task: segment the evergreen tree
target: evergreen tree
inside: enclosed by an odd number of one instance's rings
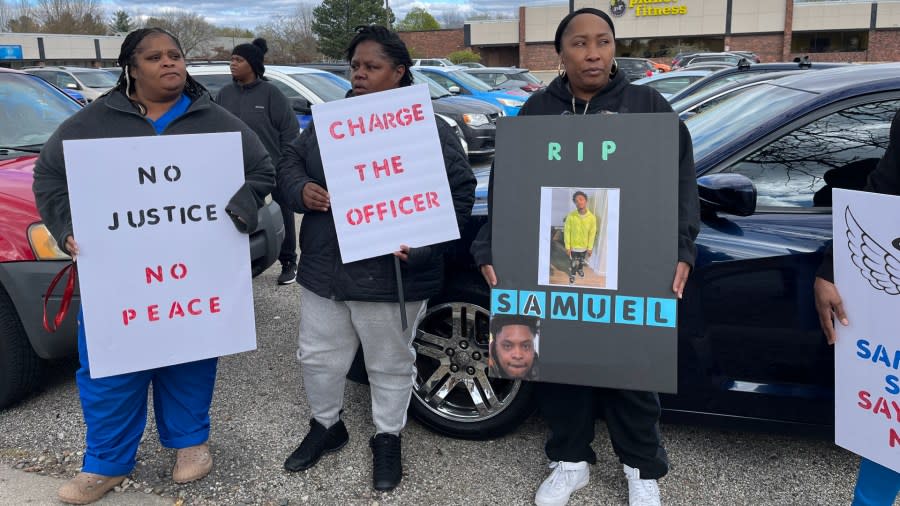
[[[331,58],[338,59],[344,59],[347,48],[357,26],[376,24],[390,26],[394,21],[394,16],[390,9],[385,9],[383,0],[323,0],[322,4],[313,9],[314,19],[312,23],[312,30],[319,39],[318,43],[320,52]]]
[[[401,21],[397,24],[397,30],[402,31],[419,31],[436,30],[440,29],[440,23],[427,11],[423,8],[419,7],[413,7]]]
[[[122,9],[115,12],[110,24],[110,29],[115,33],[126,33],[132,31],[134,26],[128,13]]]

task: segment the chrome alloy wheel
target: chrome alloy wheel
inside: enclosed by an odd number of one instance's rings
[[[522,382],[488,377],[489,313],[483,307],[469,303],[453,302],[437,305],[429,309],[418,326],[413,344],[417,353],[416,363],[417,373],[413,389],[413,400],[443,419],[476,424],[494,417],[509,407],[519,391]]]

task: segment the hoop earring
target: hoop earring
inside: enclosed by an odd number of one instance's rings
[[[611,77],[616,75],[618,71],[618,68],[617,61],[614,57],[610,74]]]
[[[566,72],[562,65],[561,60],[558,64],[558,76],[560,77],[564,77]]]

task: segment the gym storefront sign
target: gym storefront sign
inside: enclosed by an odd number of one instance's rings
[[[611,0],[610,5],[610,11],[614,16],[619,17],[624,16],[630,9],[634,14],[635,17],[646,17],[676,15],[686,15],[688,12],[688,6],[680,4],[681,0]]]

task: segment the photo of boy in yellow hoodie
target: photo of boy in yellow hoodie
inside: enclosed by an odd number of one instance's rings
[[[541,207],[538,273],[538,284],[558,286],[576,286],[582,288],[615,290],[617,285],[619,189],[612,188],[564,187],[541,187]]]
[[[566,216],[563,235],[566,252],[570,260],[569,283],[574,283],[576,274],[583,278],[585,261],[592,255],[598,228],[598,221],[596,217],[588,208],[588,202],[587,195],[582,191],[577,191],[573,196],[573,202],[577,208]]]

